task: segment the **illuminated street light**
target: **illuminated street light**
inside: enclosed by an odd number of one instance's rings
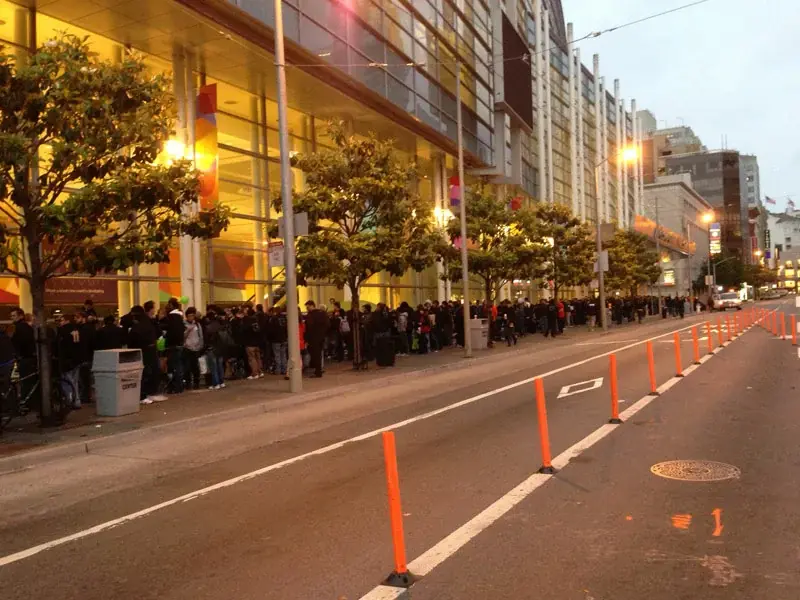
[[[623,162],[628,163],[632,163],[638,161],[638,149],[634,146],[624,147],[621,153],[621,158]]]
[[[702,222],[706,223],[710,223],[714,220],[715,216],[713,211],[705,212],[702,216]]]

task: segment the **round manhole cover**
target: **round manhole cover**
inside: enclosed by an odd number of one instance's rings
[[[686,481],[707,482],[720,481],[739,478],[741,473],[739,468],[729,464],[712,461],[694,460],[678,460],[659,463],[651,467],[651,472],[656,475],[670,479]]]

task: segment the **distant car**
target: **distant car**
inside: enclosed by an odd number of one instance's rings
[[[762,299],[767,300],[771,300],[778,299],[782,296],[776,291],[769,291],[762,295]]]
[[[729,292],[727,293],[717,294],[712,297],[712,304],[711,311],[724,311],[728,309],[742,310],[742,302],[737,292]]]

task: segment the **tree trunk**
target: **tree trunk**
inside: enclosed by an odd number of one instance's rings
[[[51,385],[52,378],[51,376],[52,370],[49,334],[46,321],[46,317],[44,304],[45,282],[41,277],[33,276],[30,282],[30,286],[33,304],[35,335],[37,343],[37,356],[39,387],[41,395],[40,420],[42,426],[54,425],[53,420],[51,398],[52,394]]]
[[[361,368],[362,358],[361,335],[360,306],[359,288],[357,284],[347,284],[351,291],[351,307],[353,314],[353,324],[351,333],[353,337],[353,367],[356,371]]]
[[[485,280],[485,290],[486,300],[490,305],[493,301],[493,287],[491,279],[487,278]]]

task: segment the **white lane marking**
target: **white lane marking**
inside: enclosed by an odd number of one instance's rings
[[[561,399],[570,396],[594,390],[602,386],[604,378],[600,377],[595,379],[567,385],[562,387],[556,399]],[[578,387],[580,386],[587,386],[585,387]],[[580,389],[573,389],[577,387]]]
[[[611,345],[619,343],[625,343],[634,342],[637,340],[620,340],[616,341],[600,341],[586,342],[575,344],[575,346],[583,346],[604,345]]]
[[[689,326],[640,341],[531,377],[411,418],[388,425],[354,437],[331,444],[317,449],[258,469],[179,496],[126,515],[62,537],[51,540],[15,553],[0,557],[0,568],[62,545],[88,537],[130,522],[158,511],[219,490],[224,489],[310,458],[326,454],[344,447],[348,444],[366,440],[379,435],[384,431],[401,428],[420,421],[425,420],[515,388],[532,383],[535,379],[547,377],[588,363],[616,352],[620,352],[693,327]]]
[[[408,564],[409,571],[418,577],[424,577],[466,545],[478,535],[492,525],[554,476],[536,473],[532,475],[481,512]],[[562,470],[574,459],[617,429],[619,425],[605,424],[554,458],[551,463],[558,470]],[[407,591],[379,585],[359,600],[391,600],[399,597]],[[629,419],[656,399],[654,396],[645,396],[619,415],[624,420]],[[658,388],[659,393],[664,393],[683,379],[674,376]],[[693,365],[684,372],[690,373],[697,369],[698,365]]]

